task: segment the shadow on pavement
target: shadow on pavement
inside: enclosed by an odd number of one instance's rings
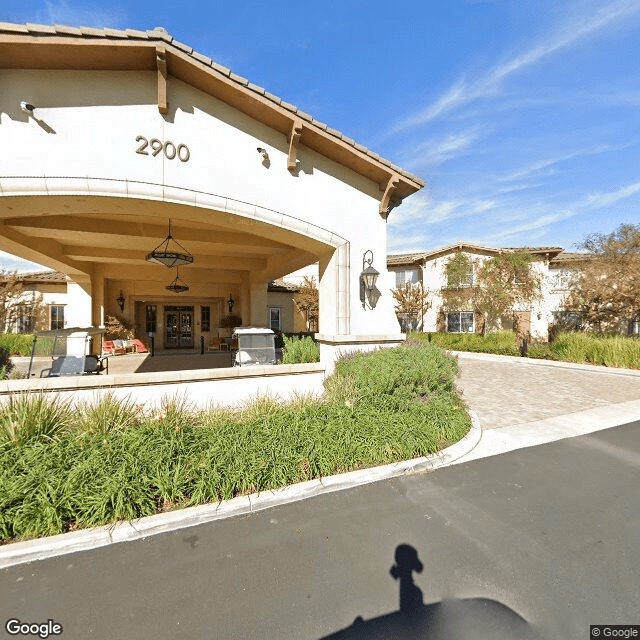
[[[395,563],[390,570],[391,577],[399,581],[399,611],[364,621],[361,616],[356,617],[352,625],[328,636],[324,636],[321,640],[393,639],[416,640],[542,640],[542,636],[523,618],[507,606],[497,601],[484,598],[452,599],[424,605],[422,592],[413,581],[413,572],[422,572],[423,566],[414,547],[402,543],[395,550]]]

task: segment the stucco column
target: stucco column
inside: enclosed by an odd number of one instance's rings
[[[350,328],[349,291],[349,267],[348,244],[346,243],[335,249],[332,253],[322,256],[319,261],[319,327],[322,335],[344,335],[349,334]]]
[[[252,326],[263,327],[268,327],[267,310],[267,282],[252,282],[250,286],[250,323]]]
[[[243,274],[240,286],[240,301],[239,310],[243,325],[247,325],[251,324],[251,307],[250,303],[251,299],[251,292],[249,278],[248,274]]]
[[[90,278],[91,290],[91,325],[94,327],[104,327],[104,321],[105,287],[104,265],[96,263]],[[91,344],[91,355],[99,355],[102,353],[102,348],[100,335],[94,335]]]
[[[95,264],[93,272],[91,276],[91,324],[95,327],[100,327],[104,326],[105,283],[104,268],[103,264]]]

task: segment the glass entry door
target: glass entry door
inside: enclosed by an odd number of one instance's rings
[[[173,307],[165,306],[165,348],[192,348],[194,344],[193,325],[194,307]]]

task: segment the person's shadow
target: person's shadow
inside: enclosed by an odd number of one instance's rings
[[[424,605],[422,590],[414,583],[413,572],[422,573],[423,565],[415,548],[407,544],[399,544],[395,551],[395,563],[390,570],[391,577],[399,581],[399,611],[367,620],[358,615],[351,626],[320,639],[325,640],[391,639],[415,640],[542,640],[542,636],[523,618],[507,606],[497,601],[484,598],[452,599]]]

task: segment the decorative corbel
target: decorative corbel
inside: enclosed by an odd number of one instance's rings
[[[387,182],[379,207],[379,212],[382,218],[386,220],[391,210],[402,202],[402,198],[397,197],[394,193],[400,182],[400,177],[396,174],[392,174]]]
[[[157,72],[158,88],[157,97],[158,109],[161,114],[166,114],[168,110],[167,93],[167,75],[166,52],[165,48],[157,45],[156,50],[156,60]]]
[[[296,170],[297,154],[297,146],[303,130],[303,121],[297,118],[293,122],[291,132],[289,136],[289,148],[287,168],[290,172]]]

